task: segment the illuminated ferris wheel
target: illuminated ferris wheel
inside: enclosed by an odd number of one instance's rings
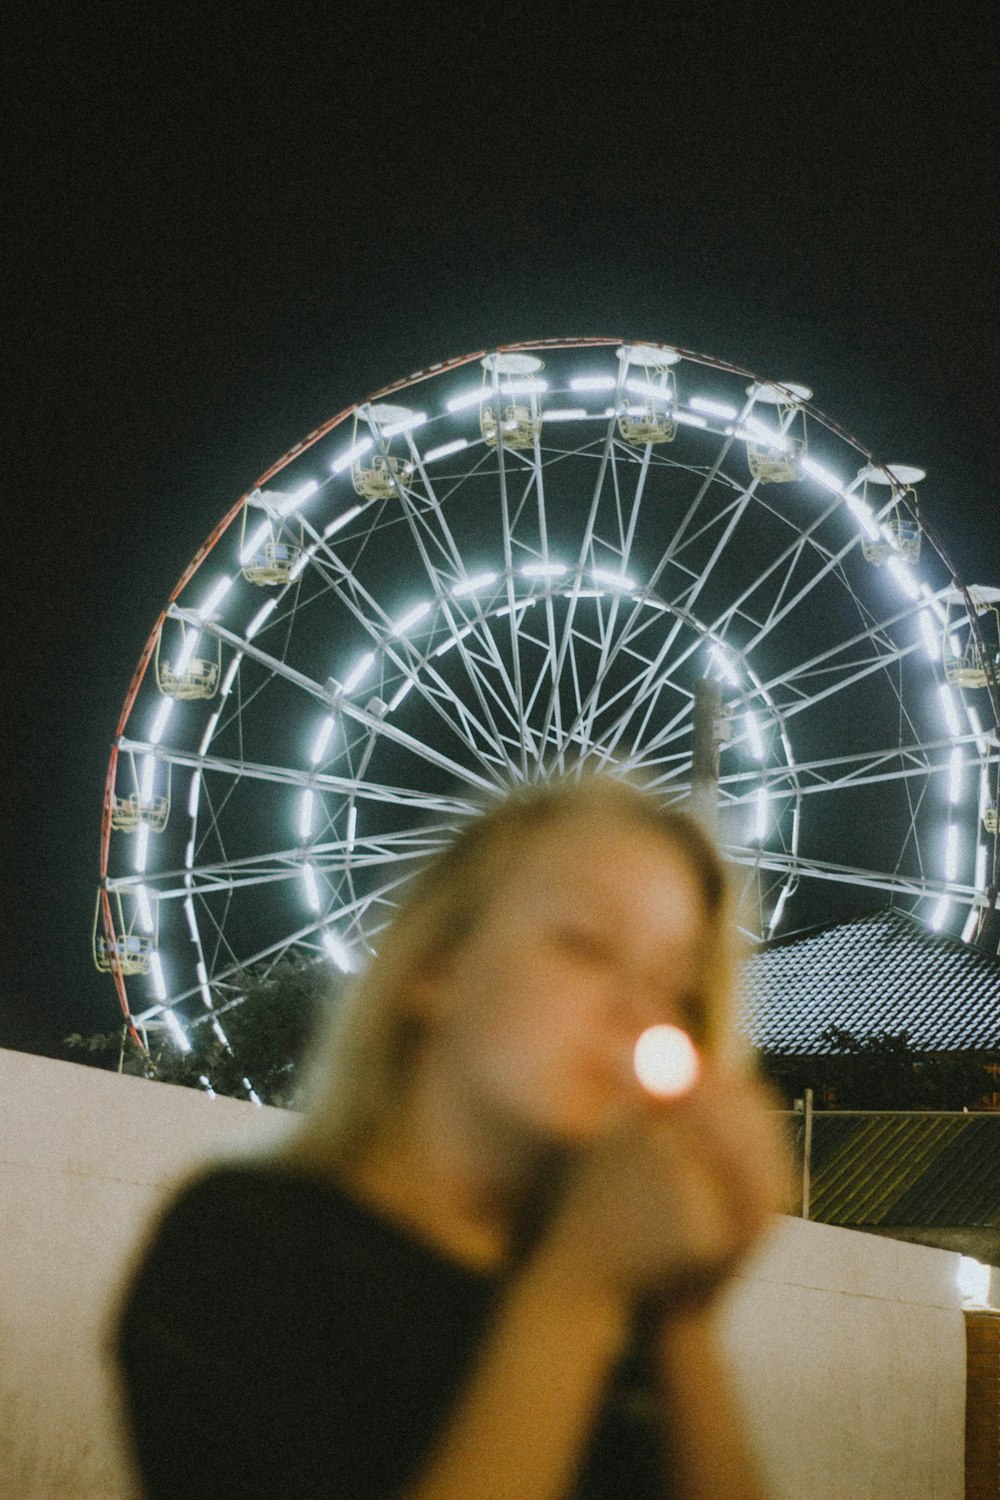
[[[122,712],[107,774],[94,952],[134,1024],[166,1023],[182,1047],[191,1028],[207,1024],[224,1040],[224,1015],[247,981],[294,952],[354,969],[373,946],[411,869],[500,788],[553,767],[588,765],[639,770],[671,802],[691,795],[693,705],[703,680],[718,682],[718,833],[745,884],[744,919],[760,936],[793,926],[808,893],[869,905],[891,900],[969,941],[996,894],[998,587],[961,585],[920,516],[917,467],[880,463],[811,404],[812,391],[663,344],[570,338],[508,347],[433,364],[339,413],[278,461],[221,521],[194,557],[152,630]]]

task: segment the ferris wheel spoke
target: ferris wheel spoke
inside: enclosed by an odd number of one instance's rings
[[[789,877],[799,877],[838,883],[916,898],[946,895],[960,902],[971,903],[976,897],[976,887],[939,878],[916,877],[817,859],[727,845],[725,853],[732,862],[741,866],[753,865]]]

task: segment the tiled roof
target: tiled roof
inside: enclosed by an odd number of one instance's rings
[[[832,1050],[818,1038],[827,1026],[835,1025],[857,1032],[908,1032],[914,1050],[933,1052],[964,1050],[1000,1052],[1000,959],[953,938],[932,934],[910,916],[887,908],[875,914],[814,929],[763,945],[744,962],[742,1024],[756,1047],[781,1055],[807,1055]]]
[[[845,1226],[956,1226],[1000,1229],[1000,1114],[842,1113],[815,1112],[813,1120],[810,1216],[818,1221]]]

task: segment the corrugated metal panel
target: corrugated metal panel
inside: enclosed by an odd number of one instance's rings
[[[1000,1115],[818,1112],[814,1115],[811,1186],[811,1216],[818,1221],[847,1226],[892,1225],[1000,1228]],[[797,1126],[797,1144],[801,1150],[801,1117],[789,1117]]]

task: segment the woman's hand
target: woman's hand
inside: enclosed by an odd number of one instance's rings
[[[776,1212],[787,1206],[790,1183],[789,1164],[772,1098],[762,1084],[705,1062],[698,1083],[685,1097],[668,1101],[639,1098],[575,1161],[537,1253],[557,1258],[561,1272],[584,1293],[598,1291],[625,1305],[654,1298],[666,1313],[707,1302],[734,1272]]]

